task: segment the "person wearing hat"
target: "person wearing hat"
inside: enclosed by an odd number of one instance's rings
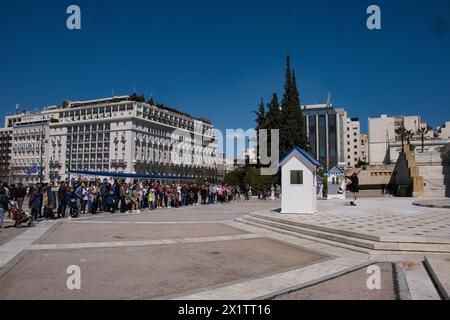
[[[359,193],[359,182],[358,173],[354,172],[351,176],[346,176],[345,178],[350,180],[350,183],[346,185],[346,190],[350,191],[352,193],[353,199],[350,203],[351,206],[356,206],[356,201],[357,199],[356,194]]]

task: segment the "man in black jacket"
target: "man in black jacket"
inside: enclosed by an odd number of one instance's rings
[[[66,190],[68,186],[68,183],[61,182],[61,184],[58,190],[58,218],[66,216],[65,215],[65,214],[67,203],[66,194]]]
[[[356,206],[356,194],[359,193],[359,182],[358,173],[354,172],[351,176],[345,176],[347,177],[345,178],[350,180],[350,182],[347,186],[346,189],[352,193],[353,197],[353,201],[350,202],[351,207],[352,206]]]

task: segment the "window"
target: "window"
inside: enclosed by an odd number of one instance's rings
[[[291,170],[290,173],[290,184],[295,185],[302,185],[303,183],[303,171],[301,170]]]

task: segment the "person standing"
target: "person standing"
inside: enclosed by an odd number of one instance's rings
[[[4,214],[8,209],[8,198],[6,194],[5,189],[2,187],[0,187],[0,228],[3,228],[3,224]]]
[[[49,206],[50,206],[52,210],[52,214],[53,214],[53,210],[57,208],[57,199],[56,192],[53,185],[48,185],[47,188],[47,194]]]
[[[58,218],[63,217],[65,217],[65,213],[67,204],[66,197],[66,188],[68,187],[68,183],[61,182],[61,184],[59,188],[57,193],[58,197]]]
[[[30,187],[29,192],[29,207],[31,211],[31,215],[35,221],[36,220],[37,220],[39,216],[39,208],[41,208],[41,203],[39,195],[36,189],[32,187]]]
[[[121,213],[125,213],[128,209],[128,206],[130,202],[128,199],[125,182],[123,179],[120,184],[120,189],[119,187],[120,193],[120,211]]]
[[[356,201],[357,199],[356,194],[359,193],[359,180],[358,175],[355,171],[351,176],[346,176],[345,178],[350,180],[350,182],[347,186],[346,189],[352,193],[353,199],[350,203],[351,206],[356,206]]]
[[[114,211],[118,211],[119,209],[119,201],[121,200],[120,189],[120,185],[117,180],[114,180],[114,182],[112,188],[113,195],[114,201]]]

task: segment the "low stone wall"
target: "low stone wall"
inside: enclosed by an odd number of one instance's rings
[[[366,166],[366,170],[361,170],[359,174],[359,185],[387,185],[390,181],[394,171],[395,165],[390,165],[382,166],[378,165],[376,166]]]

